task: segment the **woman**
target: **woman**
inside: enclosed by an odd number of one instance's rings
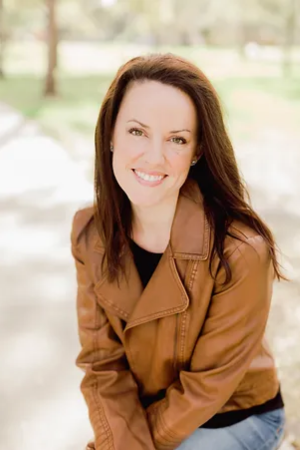
[[[231,144],[225,129],[217,95],[209,81],[197,67],[183,58],[169,54],[135,57],[120,68],[103,101],[95,133],[95,205],[76,212],[72,229],[72,252],[76,262],[78,286],[77,307],[81,350],[75,363],[86,372],[80,387],[88,407],[89,417],[95,436],[88,446],[97,450],[141,450],[168,449],[191,450],[272,450],[277,448],[284,432],[285,414],[274,360],[264,335],[270,307],[273,278],[285,278],[280,272],[272,233],[246,201],[246,191],[241,180]]]

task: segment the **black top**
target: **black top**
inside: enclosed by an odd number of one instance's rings
[[[269,400],[261,405],[256,406],[246,409],[231,411],[215,415],[199,428],[220,428],[232,425],[241,421],[254,414],[259,414],[274,410],[285,406],[281,394],[280,386],[277,394],[274,398]],[[161,253],[152,253],[140,247],[132,240],[130,240],[131,248],[137,269],[144,287],[146,286],[159,262],[162,255]]]
[[[134,258],[135,264],[139,273],[142,283],[144,287],[146,286],[158,264],[160,259],[161,259],[162,253],[153,253],[146,250],[137,245],[133,240],[130,240],[131,248]]]

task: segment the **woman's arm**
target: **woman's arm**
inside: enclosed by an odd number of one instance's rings
[[[148,418],[154,442],[157,449],[174,449],[198,427],[203,424],[220,410],[232,395],[244,376],[261,344],[268,317],[272,292],[273,276],[273,268],[266,244],[260,236],[248,239],[248,243],[240,243],[228,260],[232,269],[232,281],[228,284],[221,287],[221,283],[225,278],[224,268],[219,270],[209,312],[192,356],[190,371],[181,371],[178,380],[168,388],[165,398],[153,404],[147,408]]]
[[[77,284],[77,309],[79,338],[81,346],[81,350],[76,360],[76,365],[85,372],[80,387],[88,408],[89,417],[94,433],[94,449],[99,450],[155,450],[149,429],[145,412],[139,401],[137,386],[129,369],[123,346],[111,327],[104,311],[97,302],[94,290],[94,286],[84,260],[84,239],[78,241],[78,228],[75,224],[83,220],[75,216],[82,212],[78,211],[74,217],[71,236],[72,252],[76,264]]]

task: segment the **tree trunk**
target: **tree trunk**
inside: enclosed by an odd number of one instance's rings
[[[3,9],[3,0],[0,0],[0,78],[4,78],[4,72],[3,63],[4,55],[5,35],[3,27],[4,26]]]
[[[285,40],[283,45],[283,49],[282,68],[283,75],[287,77],[291,75],[292,69],[292,51],[294,43],[295,35],[296,22],[297,12],[297,0],[289,0],[288,7],[289,9],[286,16],[285,31]]]
[[[49,96],[53,96],[57,94],[56,87],[55,75],[57,63],[57,48],[58,44],[57,39],[57,30],[55,10],[55,0],[46,0],[46,3],[48,15],[47,38],[48,58],[48,68],[46,77],[45,88],[45,95]]]
[[[241,60],[245,60],[246,58],[245,46],[247,42],[246,41],[246,16],[245,18],[246,11],[245,6],[242,1],[241,3],[239,0],[236,4],[237,12],[236,32],[237,40],[236,39],[237,44],[237,48],[238,54]]]

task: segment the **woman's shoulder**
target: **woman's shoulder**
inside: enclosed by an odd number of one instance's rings
[[[94,205],[90,205],[81,208],[77,210],[73,216],[72,222],[71,233],[71,240],[73,246],[77,246],[84,242],[86,246],[87,244],[95,244],[98,236],[96,228],[94,217]]]
[[[264,237],[262,236],[255,230],[248,225],[238,220],[234,220],[229,227],[224,243],[224,254],[229,257],[239,249],[245,251],[245,249],[249,247],[248,252],[254,251],[255,253],[267,255],[269,249],[266,241]]]
[[[250,227],[238,221],[235,221],[231,223],[224,241],[223,255],[230,267],[231,273],[231,283],[238,283],[247,276],[262,277],[263,276],[269,277],[270,269],[272,272],[271,259],[271,254],[267,243],[264,237]],[[223,265],[218,265],[218,276],[217,285],[219,285],[222,291],[226,278],[226,271]]]

